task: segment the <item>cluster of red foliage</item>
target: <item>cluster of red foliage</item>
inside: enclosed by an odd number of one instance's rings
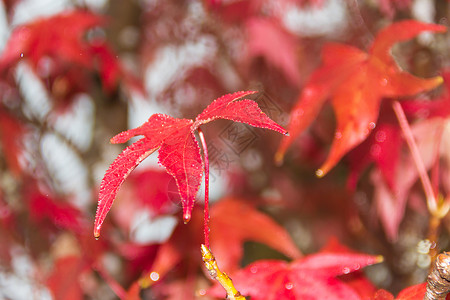
[[[411,1],[293,0],[209,0],[106,3],[103,8],[77,7],[15,26],[16,13],[26,1],[2,1],[11,31],[0,58],[0,275],[27,281],[34,295],[51,294],[54,299],[211,299],[228,294],[228,299],[242,299],[208,277],[227,276],[203,266],[200,244],[211,249],[221,270],[229,274],[241,295],[255,299],[395,299],[423,299],[426,292],[426,275],[434,257],[449,244],[450,158],[446,150],[450,110],[447,31],[448,0],[435,1],[430,8],[428,24],[414,18],[418,12]],[[86,174],[85,204],[75,202],[84,196],[65,189],[51,163],[58,159],[45,152],[47,136],[56,137],[78,159]],[[87,146],[80,146],[58,123],[76,110],[82,94],[90,104],[93,132]],[[155,112],[139,127],[127,130],[128,110],[140,104],[137,96],[165,108],[175,116]],[[42,88],[50,108],[44,115],[33,112],[33,97],[20,76],[27,71]],[[174,228],[163,239],[136,238],[141,218],[152,224],[169,220]],[[219,186],[208,181],[219,176],[230,181],[209,212],[209,190]],[[120,144],[140,135],[114,159],[107,141]],[[160,169],[138,166],[157,150]],[[21,279],[17,260],[26,257],[29,274]],[[205,180],[204,203],[200,200],[201,180]],[[126,67],[117,53],[135,63]],[[295,25],[316,28],[307,34]],[[14,298],[14,292],[0,291],[7,298]],[[104,171],[110,163],[101,183],[97,171]],[[337,10],[343,12],[332,26]]]

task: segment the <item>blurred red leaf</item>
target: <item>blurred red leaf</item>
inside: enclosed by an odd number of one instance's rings
[[[351,171],[348,180],[348,187],[353,190],[355,189],[359,176],[370,163],[374,162],[383,175],[386,182],[391,189],[395,186],[395,176],[400,155],[403,144],[403,140],[401,135],[401,131],[398,125],[380,120],[380,121],[376,128],[369,136],[366,140],[349,153],[349,163]]]
[[[53,271],[49,278],[47,280],[47,284],[53,295],[55,299],[68,300],[79,300],[83,299],[83,293],[80,284],[80,274],[83,272],[85,265],[81,258],[76,255],[71,255],[58,258],[55,263]]]
[[[37,188],[30,192],[29,196],[29,205],[30,217],[34,222],[39,223],[43,227],[45,220],[49,221],[58,228],[69,230],[75,232],[80,232],[83,227],[82,220],[82,214],[78,209],[69,203],[65,202],[61,199],[53,198],[50,196],[42,194]]]
[[[19,161],[20,156],[22,151],[23,145],[21,144],[23,135],[26,131],[22,123],[17,119],[12,116],[2,109],[0,109],[0,141],[2,146],[2,150],[5,156],[6,161],[8,165],[9,170],[15,175],[20,175],[22,170]]]
[[[295,258],[301,255],[285,230],[270,218],[239,199],[228,198],[220,201],[211,208],[211,218],[210,227],[213,233],[210,238],[211,247],[217,255],[221,268],[227,272],[231,272],[236,269],[243,256],[243,241],[255,241],[269,246],[289,257]],[[201,209],[193,208],[191,221],[187,226],[180,223],[175,229],[171,237],[159,247],[153,266],[142,279],[145,284],[158,286],[158,291],[166,294],[170,291],[171,299],[177,299],[176,296],[184,293],[186,298],[191,294],[198,279],[193,277],[202,266],[199,256],[199,250],[202,239],[203,213]],[[187,278],[183,274],[183,280],[176,279],[180,271],[188,273]],[[172,290],[172,283],[176,286],[177,290]]]
[[[285,130],[273,121],[259,109],[258,105],[253,100],[239,99],[254,92],[248,91],[225,95],[215,100],[198,115],[195,121],[186,119],[178,119],[162,114],[154,114],[142,126],[120,133],[111,139],[111,143],[123,143],[137,135],[145,136],[125,149],[110,166],[103,179],[100,188],[98,206],[95,221],[94,236],[99,237],[101,226],[116,196],[118,189],[133,169],[149,155],[159,149],[158,161],[165,167],[167,172],[175,179],[183,205],[183,217],[185,221],[189,221],[197,192],[200,186],[203,169],[203,164],[198,143],[194,135],[199,126],[207,123],[216,119],[226,119],[246,123],[252,126],[270,129],[285,134]]]
[[[360,270],[356,270],[349,274],[341,276],[338,278],[354,289],[359,295],[363,299],[367,300],[372,299],[376,292],[376,288],[367,278],[364,273]],[[356,252],[338,242],[337,238],[331,238],[328,242],[320,251],[322,253],[356,253]]]
[[[442,94],[439,98],[430,100],[412,100],[402,101],[401,105],[406,115],[416,118],[420,118],[422,119],[427,118],[442,117],[446,118],[446,117],[450,116],[450,72],[447,70],[443,72],[442,76],[444,80],[444,90]]]
[[[416,167],[408,151],[402,152],[397,167],[394,171],[395,175],[392,188],[388,185],[384,177],[380,174],[379,170],[373,170],[371,174],[371,180],[375,188],[374,193],[374,197],[378,214],[387,236],[392,240],[396,240],[400,223],[404,216],[406,203],[412,187],[418,179],[419,175]],[[411,128],[420,153],[421,157],[426,169],[430,169],[434,162],[438,156],[439,150],[437,141],[441,140],[442,127],[446,122],[440,118],[434,118],[414,124]]]
[[[22,59],[28,59],[32,64],[36,68],[40,60],[45,57],[58,58],[66,62],[75,63],[89,67],[91,62],[89,47],[83,38],[87,30],[103,23],[102,18],[89,12],[81,11],[74,11],[60,14],[46,18],[39,19],[29,24],[18,26],[13,32],[0,59],[0,70],[4,70],[14,65]]]
[[[378,0],[379,8],[380,6],[380,11],[386,15],[387,17],[392,18],[394,17],[396,10],[405,10],[411,6],[412,2],[411,0]]]
[[[294,36],[286,31],[279,23],[276,19],[256,18],[251,18],[246,23],[248,39],[247,48],[248,46],[248,55],[251,57],[263,56],[267,61],[267,62],[282,70],[289,81],[294,85],[299,84],[301,78],[297,56],[296,43]]]
[[[210,229],[213,233],[210,238],[211,248],[214,252],[215,256],[220,263],[220,267],[227,272],[232,272],[239,268],[239,265],[243,255],[243,241],[255,241],[266,245],[293,259],[301,257],[301,253],[288,234],[285,229],[276,223],[268,216],[260,212],[242,199],[227,198],[222,200],[213,206],[211,213]]]
[[[364,140],[375,126],[378,116],[381,99],[385,97],[398,97],[411,95],[437,87],[442,81],[442,77],[436,77],[429,79],[421,79],[401,70],[390,55],[390,48],[396,43],[410,39],[425,31],[444,32],[447,28],[439,25],[422,23],[409,20],[395,23],[379,32],[368,54],[351,46],[336,44],[329,44],[324,47],[322,54],[323,62],[322,66],[313,73],[292,111],[289,126],[290,136],[284,138],[277,152],[276,159],[281,162],[286,150],[301,132],[305,130],[316,117],[324,102],[331,97],[337,120],[337,126],[335,135],[328,158],[316,173],[320,176],[325,175],[346,153]]]
[[[347,274],[360,269],[363,267],[380,262],[380,257],[362,254],[336,253],[331,253],[326,252],[306,256],[289,263],[284,261],[270,260],[262,260],[251,264],[232,275],[233,281],[236,287],[243,295],[248,296],[255,300],[262,299],[266,300],[271,299],[360,299],[358,293],[351,287],[336,278],[336,276]],[[219,289],[220,286],[215,286],[211,291],[212,294],[218,296],[224,292]]]
[[[126,72],[116,56],[105,42],[98,39],[89,42],[86,36],[88,30],[105,23],[103,18],[90,12],[80,10],[61,13],[50,17],[38,19],[30,23],[18,26],[13,32],[0,58],[0,73],[9,71],[19,62],[25,60],[30,63],[34,72],[41,77],[53,96],[58,100],[57,104],[67,104],[68,100],[76,93],[86,91],[91,84],[92,78],[89,72],[98,71],[105,90],[109,92],[114,91],[121,78],[129,86],[143,92],[142,84],[130,74]]]

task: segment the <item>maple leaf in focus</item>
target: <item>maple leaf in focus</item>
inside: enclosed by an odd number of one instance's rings
[[[244,91],[225,95],[215,100],[198,115],[195,120],[174,118],[163,114],[154,114],[142,126],[120,133],[111,139],[111,143],[123,143],[135,136],[142,135],[145,136],[125,149],[109,167],[101,183],[93,236],[99,237],[101,226],[116,196],[118,189],[131,172],[135,168],[148,156],[159,149],[158,161],[175,180],[181,198],[183,209],[183,217],[186,222],[190,220],[191,213],[200,184],[203,172],[203,164],[199,145],[194,134],[199,126],[210,122],[216,119],[225,119],[248,124],[255,127],[270,129],[287,135],[285,130],[262,112],[255,101],[246,99],[238,100],[244,96],[256,93],[252,91]]]
[[[442,77],[437,77],[426,79],[418,78],[400,69],[390,54],[390,49],[395,43],[408,40],[425,31],[444,32],[447,27],[434,24],[427,24],[411,20],[396,22],[379,32],[368,53],[351,46],[331,43],[324,46],[322,53],[323,64],[314,72],[301,93],[297,102],[291,112],[288,128],[290,136],[284,137],[276,155],[276,160],[280,162],[288,148],[297,137],[314,121],[325,101],[330,98],[336,115],[337,126],[334,138],[328,158],[317,172],[317,176],[323,176],[349,151],[364,140],[375,127],[382,97],[399,97],[412,95],[435,88],[442,82]]]
[[[350,273],[366,266],[381,262],[381,257],[363,254],[345,253],[336,253],[324,252],[306,256],[306,257],[295,260],[289,263],[284,261],[276,260],[260,260],[249,265],[231,276],[236,287],[244,296],[250,296],[252,300],[293,299],[349,299],[360,299],[359,295],[353,288],[335,277]],[[216,296],[220,296],[223,292],[217,285],[210,290],[210,293]]]

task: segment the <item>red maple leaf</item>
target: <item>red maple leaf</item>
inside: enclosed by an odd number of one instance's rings
[[[360,299],[358,293],[352,288],[340,280],[335,277],[350,273],[372,264],[379,263],[382,259],[378,256],[373,256],[364,254],[323,252],[311,255],[295,260],[290,263],[284,261],[274,260],[264,260],[258,261],[249,265],[243,269],[232,275],[233,281],[237,289],[245,296],[251,296],[251,300],[292,299]],[[223,291],[219,289],[221,286],[216,286],[209,292],[218,297]]]
[[[61,199],[55,199],[44,195],[36,189],[29,194],[29,202],[30,218],[43,228],[46,221],[50,221],[55,228],[60,228],[77,232],[81,232],[83,225],[81,211],[69,203],[65,202]]]
[[[400,155],[397,166],[394,172],[393,182],[391,186],[386,182],[385,176],[381,176],[380,172],[376,169],[371,172],[371,180],[374,186],[374,198],[376,205],[378,214],[387,236],[392,240],[396,240],[400,223],[403,218],[405,211],[405,207],[410,194],[411,189],[419,177],[419,173],[409,152],[405,151]],[[442,129],[445,122],[440,118],[434,118],[415,123],[411,128],[412,133],[416,142],[421,158],[426,169],[430,169],[438,157],[439,151],[439,143],[437,143],[442,137]]]
[[[386,182],[390,188],[394,188],[398,162],[400,158],[400,152],[403,145],[403,141],[400,128],[391,107],[387,105],[382,105],[381,113],[377,126],[367,138],[367,139],[348,153],[348,162],[351,171],[346,185],[352,190],[354,190],[360,175],[371,162],[374,162],[376,166],[381,172]]]
[[[354,272],[340,276],[339,279],[346,283],[346,284],[350,286],[360,295],[361,299],[372,299],[376,291],[376,287],[367,278],[361,270],[355,270]],[[339,243],[338,238],[332,237],[324,247],[319,251],[322,253],[351,253],[355,254],[358,253],[343,245]]]
[[[390,54],[391,47],[396,43],[410,39],[425,31],[444,32],[446,27],[438,25],[421,23],[416,21],[409,20],[395,23],[379,32],[368,53],[348,45],[328,43],[324,48],[322,53],[323,65],[314,72],[300,95],[298,100],[291,113],[291,118],[288,128],[291,135],[283,139],[276,155],[276,160],[281,161],[286,150],[291,144],[314,120],[326,100],[331,98],[337,121],[337,126],[335,135],[328,158],[318,171],[317,176],[323,176],[349,151],[364,140],[375,126],[378,116],[381,101],[382,97],[398,97],[412,95],[435,88],[442,82],[442,78],[421,79],[401,70]]]
[[[199,126],[210,122],[216,119],[225,119],[248,124],[255,127],[267,128],[284,134],[288,133],[260,110],[256,102],[246,99],[238,100],[243,97],[255,93],[251,91],[244,91],[225,95],[217,99],[201,112],[195,120],[174,118],[163,114],[154,114],[142,126],[120,133],[111,139],[111,143],[124,143],[134,136],[141,135],[145,136],[125,149],[116,159],[107,170],[100,187],[98,206],[95,220],[94,235],[99,236],[101,226],[116,196],[118,189],[133,169],[138,165],[148,156],[159,149],[158,162],[165,167],[167,172],[175,179],[183,205],[183,217],[186,222],[190,220],[192,210],[197,192],[200,186],[203,170],[203,164],[199,145],[194,134]]]
[[[444,80],[444,90],[442,94],[439,98],[430,100],[418,100],[418,99],[402,101],[402,107],[405,112],[405,114],[411,117],[416,118],[422,119],[427,118],[440,117],[447,118],[450,114],[450,70],[446,70],[442,72],[442,76]]]
[[[248,49],[248,55],[252,57],[259,56],[263,56],[267,61],[269,63],[282,70],[288,80],[294,84],[299,84],[301,77],[298,66],[297,50],[296,43],[294,36],[285,30],[276,19],[256,18],[252,18],[246,21],[246,27],[248,34],[248,41],[247,45]],[[279,55],[281,50],[284,55]]]
[[[284,228],[274,222],[271,218],[257,210],[242,199],[228,198],[221,200],[211,208],[211,216],[210,227],[213,233],[210,240],[211,249],[215,252],[221,268],[227,272],[232,272],[238,269],[239,264],[243,256],[243,242],[248,241],[258,242],[268,246],[293,259],[298,258],[302,255]],[[174,270],[179,265],[192,268],[192,261],[197,261],[199,248],[201,241],[201,229],[203,225],[203,217],[201,209],[193,209],[192,218],[188,226],[181,224],[177,226],[169,239],[159,247],[158,251],[153,264],[147,275],[141,277],[145,280],[153,277],[149,274],[158,274],[157,278],[167,283],[164,279],[169,271]],[[200,264],[194,267],[199,268]]]
[[[80,10],[62,13],[45,18],[41,18],[27,24],[21,25],[15,28],[0,58],[0,73],[9,72],[20,60],[29,62],[34,72],[43,79],[45,84],[59,104],[63,104],[75,94],[86,91],[90,84],[92,78],[89,72],[98,71],[106,91],[113,91],[122,77],[126,83],[142,92],[142,87],[134,77],[126,72],[108,45],[103,40],[95,39],[90,41],[85,37],[88,30],[105,23],[103,18],[90,12]]]
[[[0,69],[4,70],[14,65],[21,60],[28,59],[36,69],[41,59],[45,57],[58,58],[66,62],[75,63],[89,67],[92,61],[91,60],[89,47],[83,37],[87,30],[103,23],[102,18],[89,12],[79,11],[63,13],[47,18],[39,19],[31,23],[19,26],[13,32],[4,51],[0,60]]]

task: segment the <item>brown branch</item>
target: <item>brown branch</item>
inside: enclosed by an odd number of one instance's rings
[[[424,299],[425,300],[441,300],[445,299],[447,295],[450,291],[450,252],[445,252],[438,255],[435,261],[433,268],[428,276],[426,293]]]

